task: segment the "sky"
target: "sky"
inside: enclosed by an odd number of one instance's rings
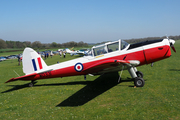
[[[42,43],[50,43],[54,42],[59,43],[63,43],[73,41],[78,42],[82,41],[88,43],[97,43],[105,41],[114,41],[120,39],[144,38],[147,37],[158,37],[174,35],[180,35],[180,0],[0,0],[0,38],[4,40],[19,41],[32,41],[30,42],[39,41]]]

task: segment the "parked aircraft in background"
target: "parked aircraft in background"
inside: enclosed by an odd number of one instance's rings
[[[0,61],[3,61],[7,59],[4,57],[0,57]]]
[[[95,46],[83,57],[64,62],[48,66],[46,64],[37,52],[30,48],[25,48],[23,55],[23,71],[26,75],[15,78],[12,78],[5,83],[12,82],[18,80],[26,80],[24,81],[31,80],[30,86],[33,86],[34,82],[39,79],[43,79],[59,77],[63,77],[81,75],[101,75],[105,73],[113,72],[117,71],[128,70],[131,76],[134,80],[134,85],[138,87],[143,87],[145,83],[142,72],[138,71],[136,67],[139,66],[152,63],[169,57],[171,56],[171,52],[170,47],[176,52],[174,46],[175,41],[171,39],[165,38],[167,39],[154,40],[137,43],[131,45],[121,39],[113,42],[109,42],[101,45]],[[119,79],[118,81],[120,81],[120,77]]]
[[[76,53],[78,51],[73,51],[67,48],[65,49],[66,53],[71,54],[71,55]]]
[[[65,50],[67,54],[68,52],[71,56],[76,55],[84,56],[86,54],[88,54],[86,53],[90,50],[88,49],[81,49],[76,51],[72,51],[67,48]]]

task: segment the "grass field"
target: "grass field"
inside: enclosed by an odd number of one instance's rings
[[[22,71],[22,66],[18,66],[17,59],[0,62],[0,119],[10,119],[15,120],[28,119],[32,120],[47,119],[96,119],[110,120],[111,119],[148,119],[168,119],[173,120],[175,119],[180,120],[180,84],[179,80],[180,76],[180,41],[176,41],[175,46],[177,53],[172,52],[172,56],[170,58],[154,63],[154,66],[146,65],[137,68],[144,73],[145,86],[141,88],[134,88],[133,80],[132,82],[129,74],[127,71],[123,71],[121,83],[117,84],[118,74],[116,73],[107,74],[102,76],[87,76],[87,80],[84,80],[83,76],[78,76],[41,80],[37,82],[34,87],[28,87],[29,82],[23,81],[18,81],[5,84],[3,83],[13,77],[18,77],[13,71],[14,70],[20,75],[24,75]],[[71,57],[69,54],[66,58],[60,58],[58,55],[47,59],[44,61],[49,65],[68,60],[76,58],[76,56]]]

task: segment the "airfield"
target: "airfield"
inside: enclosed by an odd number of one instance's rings
[[[31,81],[18,81],[5,84],[6,81],[13,77],[17,77],[15,71],[21,76],[25,74],[22,71],[22,66],[18,66],[18,62],[17,59],[0,62],[0,119],[19,119],[17,120],[26,119],[74,119],[103,119],[101,120],[110,119],[159,119],[180,120],[180,84],[179,80],[180,76],[180,40],[175,42],[176,54],[171,49],[172,55],[171,57],[155,63],[152,68],[150,64],[142,66],[136,68],[143,72],[145,81],[144,87],[134,87],[134,82],[132,81],[128,71],[123,71],[121,78],[122,78],[120,83],[117,82],[120,73],[111,73],[100,76],[86,76],[86,80],[84,80],[84,76],[78,76],[38,80],[36,84],[32,87],[27,86]],[[67,54],[65,58],[56,55],[51,58],[50,57],[45,60],[48,66],[57,63],[77,58],[79,56],[71,56]]]

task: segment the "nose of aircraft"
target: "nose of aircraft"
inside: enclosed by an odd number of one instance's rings
[[[176,54],[176,51],[174,45],[175,44],[175,40],[169,39],[169,42],[171,47]]]

